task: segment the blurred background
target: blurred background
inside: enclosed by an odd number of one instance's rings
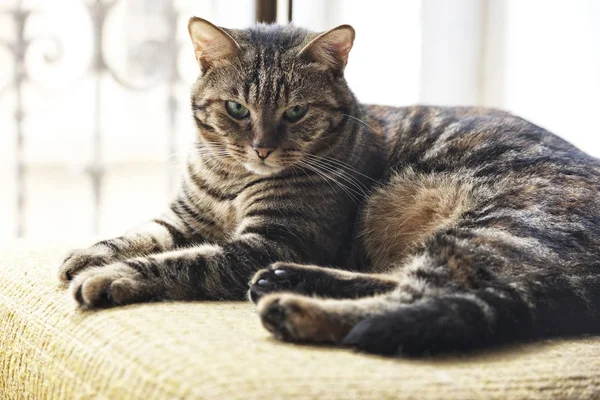
[[[600,0],[229,0],[0,0],[0,240],[18,236],[63,237],[117,234],[163,210],[177,185],[178,167],[195,132],[188,106],[189,88],[198,73],[186,27],[188,18],[195,14],[225,27],[242,28],[259,21],[297,24],[320,32],[346,22],[353,25],[358,33],[345,76],[361,102],[397,105],[420,103],[452,105],[475,105],[500,107],[520,115],[560,135],[595,156],[600,157],[600,128],[597,121],[600,110]]]

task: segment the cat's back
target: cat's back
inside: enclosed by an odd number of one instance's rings
[[[534,124],[500,110],[462,107],[458,108],[421,106],[402,108],[367,106],[365,110],[372,130],[386,138],[388,155],[387,166],[380,186],[370,198],[363,216],[363,234],[366,251],[374,265],[385,266],[393,260],[403,260],[416,248],[438,233],[457,226],[473,237],[482,235],[481,229],[538,240],[538,247],[546,246],[562,256],[573,257],[568,238],[578,238],[579,242],[597,243],[600,237],[600,202],[597,195],[600,190],[600,162],[557,136]],[[399,237],[385,234],[389,226],[401,226],[403,234]],[[583,265],[600,256],[600,251],[589,252],[589,259],[579,262]],[[490,240],[500,240],[494,232]]]
[[[541,173],[544,165],[571,167],[583,167],[600,175],[600,162],[559,137],[524,119],[498,109],[471,107],[414,106],[401,108],[369,105],[364,107],[368,122],[376,134],[385,137],[388,153],[388,170],[401,168],[408,165],[417,170],[450,172],[467,169],[476,170],[478,175],[512,172]]]

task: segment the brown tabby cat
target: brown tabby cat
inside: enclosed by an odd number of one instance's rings
[[[163,216],[121,236],[69,254],[60,269],[60,278],[69,284],[79,305],[92,308],[162,300],[242,300],[252,275],[249,296],[257,305],[263,324],[279,340],[334,343],[381,354],[415,354],[471,348],[512,340],[600,331],[600,163],[544,129],[502,111],[471,108],[418,107],[398,108],[359,105],[342,76],[354,38],[354,30],[346,24],[319,35],[297,27],[261,25],[245,30],[221,29],[202,19],[192,18],[188,26],[202,74],[192,89],[192,110],[198,129],[197,143],[190,155],[180,193]]]

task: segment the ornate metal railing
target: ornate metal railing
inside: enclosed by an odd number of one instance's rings
[[[103,79],[109,77],[123,87],[133,91],[146,91],[161,83],[169,86],[165,106],[168,117],[169,142],[167,150],[169,156],[175,153],[175,134],[176,116],[179,105],[179,100],[175,93],[177,84],[180,80],[177,63],[180,46],[177,37],[179,14],[175,8],[172,0],[147,0],[144,4],[150,4],[161,17],[166,27],[166,36],[160,40],[152,39],[144,40],[138,43],[139,48],[130,53],[147,55],[138,63],[145,63],[142,74],[133,80],[128,76],[123,76],[110,65],[105,52],[106,46],[105,40],[107,25],[107,18],[116,5],[127,0],[96,0],[84,2],[84,8],[90,18],[93,35],[92,56],[87,68],[79,77],[93,75],[95,81],[94,94],[92,157],[85,170],[89,175],[92,186],[94,203],[93,231],[98,232],[102,195],[103,181],[106,170],[102,149],[103,134],[102,115]],[[0,88],[0,98],[6,93],[12,91],[15,97],[14,121],[15,125],[16,200],[15,235],[19,237],[25,234],[25,218],[27,198],[26,186],[27,172],[27,164],[25,158],[25,128],[26,110],[23,93],[26,84],[44,89],[45,83],[32,74],[27,64],[30,52],[41,52],[46,63],[55,63],[60,61],[64,54],[62,43],[58,37],[28,36],[27,26],[33,18],[44,12],[26,7],[22,1],[18,1],[11,7],[0,7],[0,15],[8,16],[14,24],[14,31],[11,39],[0,39],[0,46],[7,49],[12,59],[14,72],[12,80]],[[169,177],[170,185],[175,174],[172,162]],[[147,54],[155,54],[149,58]]]

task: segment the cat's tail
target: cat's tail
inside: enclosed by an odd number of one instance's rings
[[[555,303],[554,298],[541,305],[516,288],[507,285],[503,288],[487,288],[465,292],[425,298],[414,303],[404,305],[382,314],[365,318],[356,324],[344,338],[343,343],[369,353],[416,355],[470,349],[519,340],[559,334],[582,333],[592,328],[588,319],[584,318],[580,307],[559,309],[547,303]],[[553,319],[551,311],[558,313]]]

